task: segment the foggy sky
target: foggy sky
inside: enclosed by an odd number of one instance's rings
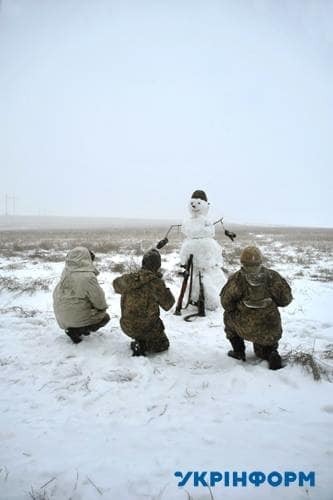
[[[211,204],[211,215],[242,223],[333,226],[332,202],[333,114],[333,0],[232,0],[226,1],[146,0],[2,0],[0,15],[0,166],[1,170],[0,211],[4,213],[4,194],[16,195],[16,214],[33,214],[182,219],[186,213],[188,199],[194,189],[205,189]]]

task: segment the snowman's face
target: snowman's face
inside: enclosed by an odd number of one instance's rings
[[[208,211],[209,205],[206,201],[199,198],[192,198],[190,201],[189,205],[189,209],[192,214],[196,216],[201,215],[206,215]]]

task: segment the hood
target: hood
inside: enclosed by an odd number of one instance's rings
[[[250,286],[256,287],[265,286],[267,278],[267,270],[261,265],[257,265],[259,266],[242,266],[241,271],[242,274],[245,278],[247,282]]]
[[[127,293],[133,290],[138,289],[150,282],[160,277],[159,273],[153,272],[142,268],[139,272],[127,274],[115,279],[113,283],[114,288],[117,293]]]
[[[65,272],[92,272],[97,275],[99,273],[93,264],[90,253],[88,249],[84,247],[76,247],[69,252],[66,257],[65,268]]]

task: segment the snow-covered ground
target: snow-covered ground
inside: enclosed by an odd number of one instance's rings
[[[128,257],[120,254],[98,255],[97,265],[102,269],[99,280],[105,289],[112,321],[105,328],[75,346],[58,327],[53,317],[51,292],[62,270],[63,263],[32,259],[27,254],[3,256],[0,261],[1,292],[0,301],[1,322],[0,327],[0,499],[11,499],[133,500],[224,499],[302,499],[331,500],[333,496],[333,385],[330,381],[333,365],[333,314],[332,247],[306,258],[312,242],[302,243],[299,249],[274,235],[249,234],[244,242],[257,242],[269,259],[269,264],[289,279],[293,289],[294,302],[282,312],[284,332],[280,347],[286,366],[276,373],[267,369],[267,362],[256,360],[248,343],[246,364],[225,356],[229,347],[223,332],[222,309],[188,324],[171,312],[162,314],[171,344],[168,353],[140,358],[131,357],[128,338],[119,329],[119,297],[113,293],[112,281],[118,274],[108,270],[113,262],[118,264]],[[176,471],[243,471],[316,472],[316,486],[263,486],[227,487],[220,483],[210,489],[190,482],[182,489],[177,486]],[[326,374],[318,381],[301,365],[288,363],[287,356],[290,351],[312,353]],[[163,265],[169,285],[177,296],[181,282],[171,271],[178,258],[176,253],[163,253]],[[231,272],[238,267],[234,262]]]

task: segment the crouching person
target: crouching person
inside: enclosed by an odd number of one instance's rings
[[[226,335],[233,348],[228,355],[234,358],[245,361],[245,345],[244,340],[252,341],[255,354],[260,358],[268,361],[270,369],[275,370],[282,367],[281,358],[278,352],[278,342],[282,335],[281,317],[278,308],[286,306],[293,300],[291,290],[286,280],[275,271],[262,266],[262,256],[258,247],[250,246],[244,249],[240,259],[242,267],[229,278],[220,295],[222,305],[224,309],[224,322]]]
[[[152,249],[143,256],[142,264],[142,268],[137,272],[122,275],[113,281],[113,286],[116,292],[121,294],[121,315],[120,324],[122,329],[125,334],[134,339],[131,343],[131,348],[134,356],[139,356],[144,355],[148,352],[158,353],[167,350],[169,346],[169,341],[164,331],[164,325],[160,317],[160,305],[164,310],[168,310],[173,306],[175,299],[171,292],[166,286],[159,271],[161,264],[161,258],[158,250]]]
[[[60,328],[65,330],[66,333],[76,344],[82,341],[82,335],[88,335],[93,332],[106,325],[110,321],[110,316],[105,312],[108,306],[105,299],[105,295],[97,280],[98,271],[93,264],[94,254],[84,247],[76,247],[67,254],[66,259],[65,267],[62,273],[60,281],[57,285],[53,293],[53,304],[55,316]]]

